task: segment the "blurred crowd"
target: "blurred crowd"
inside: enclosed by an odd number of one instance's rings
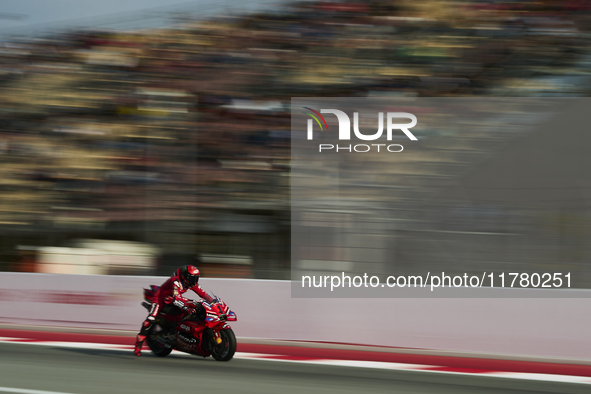
[[[3,269],[19,269],[19,246],[58,246],[80,237],[146,242],[162,249],[161,267],[167,268],[196,254],[248,256],[252,266],[236,275],[263,278],[289,278],[290,245],[290,97],[352,96],[411,97],[500,96],[585,96],[589,93],[591,2],[584,0],[517,0],[507,1],[375,0],[366,2],[310,1],[295,2],[255,14],[191,21],[166,28],[122,32],[81,30],[61,32],[33,38],[14,38],[0,43],[0,255]]]

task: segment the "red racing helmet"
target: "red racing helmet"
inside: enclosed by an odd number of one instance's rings
[[[200,275],[200,272],[198,268],[192,265],[187,265],[189,266],[184,266],[181,270],[181,278],[185,286],[190,288],[196,286],[198,283]]]

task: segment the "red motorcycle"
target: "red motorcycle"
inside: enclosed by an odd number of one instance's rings
[[[227,321],[236,321],[237,317],[222,300],[215,295],[213,300],[210,304],[203,300],[193,301],[190,306],[190,312],[186,312],[172,305],[167,305],[163,307],[149,333],[146,338],[146,342],[153,353],[157,356],[163,357],[169,355],[173,349],[205,357],[211,356],[218,361],[229,361],[234,356],[237,344],[235,336]],[[148,302],[142,302],[143,306],[150,311],[152,300],[159,286],[152,285],[150,289],[144,289],[144,299]]]

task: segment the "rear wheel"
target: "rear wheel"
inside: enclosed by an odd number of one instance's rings
[[[213,358],[218,361],[228,361],[233,358],[236,351],[236,338],[231,328],[218,331],[221,339],[221,344],[216,344],[214,339],[212,339],[210,347],[210,352]]]
[[[151,350],[155,355],[160,357],[164,357],[168,355],[173,351],[173,347],[164,343],[165,339],[166,331],[162,330],[157,332],[155,330],[155,324],[150,330],[150,331],[146,338],[146,342]]]

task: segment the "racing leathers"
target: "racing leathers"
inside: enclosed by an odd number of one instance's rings
[[[137,356],[141,356],[141,349],[144,341],[162,308],[165,305],[171,304],[185,311],[190,311],[189,300],[181,296],[190,289],[207,302],[211,303],[213,299],[198,283],[191,287],[189,283],[184,279],[182,272],[183,268],[179,268],[167,281],[165,281],[155,293],[149,314],[143,323],[140,331],[136,338],[135,353]]]

